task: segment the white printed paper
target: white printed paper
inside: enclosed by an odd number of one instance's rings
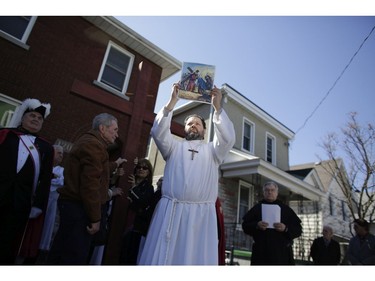
[[[262,204],[262,221],[264,221],[268,223],[268,227],[266,228],[274,228],[273,224],[275,223],[279,223],[281,220],[281,209],[279,205],[275,204]]]

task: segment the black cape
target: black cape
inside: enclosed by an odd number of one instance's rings
[[[51,180],[52,178],[53,158],[54,154],[52,145],[41,137],[36,136],[34,145],[38,150],[40,157],[40,171],[37,186],[34,194],[32,194],[32,188],[34,180],[34,165],[30,155],[22,168],[17,174],[16,170],[18,157],[19,135],[28,134],[28,132],[13,128],[2,128],[0,132],[0,220],[3,224],[0,228],[0,264],[11,264],[20,249],[22,239],[26,230],[26,224],[29,229],[37,219],[28,219],[32,205],[45,212],[47,206]],[[38,250],[41,228],[38,233],[37,238],[32,246],[33,254]],[[43,226],[43,220],[37,224]]]
[[[295,264],[294,260],[292,247],[293,243],[293,239],[299,237],[302,233],[301,220],[290,207],[284,204],[279,200],[270,203],[263,200],[257,204],[247,212],[243,218],[242,227],[245,233],[253,237],[254,242],[252,248],[251,265],[291,265]],[[287,228],[287,231],[283,232],[276,231],[275,229],[268,228],[264,231],[257,228],[258,222],[262,220],[262,204],[276,204],[280,206],[281,210],[281,222],[285,224]]]

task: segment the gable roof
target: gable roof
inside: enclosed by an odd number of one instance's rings
[[[303,169],[289,171],[285,171],[288,173],[302,180],[306,178],[310,173],[313,169],[314,168],[307,168]]]
[[[304,179],[305,178],[311,173],[306,173],[309,169],[311,171],[315,170],[325,191],[327,191],[334,178],[331,173],[326,170],[328,170],[333,167],[333,160],[324,160],[326,161],[322,161],[314,163],[309,163],[298,165],[291,166],[289,171],[287,172],[293,175],[302,175],[306,172]],[[342,167],[342,161],[338,159],[340,167]]]

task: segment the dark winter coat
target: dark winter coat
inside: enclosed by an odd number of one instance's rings
[[[341,256],[339,243],[335,240],[331,239],[328,245],[326,245],[323,237],[319,237],[314,240],[312,245],[311,247],[310,256],[312,257],[314,264],[319,265],[338,265],[340,262]]]
[[[278,200],[270,203],[263,200],[257,204],[247,212],[243,218],[242,227],[245,233],[253,237],[254,242],[252,248],[251,265],[291,265],[295,263],[294,261],[292,245],[293,245],[293,240],[302,234],[302,230],[301,221],[292,209]],[[280,232],[272,228],[267,228],[265,231],[258,229],[257,225],[259,221],[262,221],[262,204],[276,204],[280,206],[281,210],[281,223],[286,224],[286,231]]]

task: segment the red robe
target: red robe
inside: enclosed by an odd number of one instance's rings
[[[226,249],[225,240],[225,235],[224,218],[223,211],[221,207],[220,199],[218,197],[215,204],[217,216],[218,230],[218,236],[219,240],[218,247],[218,257],[219,259],[218,264],[221,265],[225,265],[225,247]]]

